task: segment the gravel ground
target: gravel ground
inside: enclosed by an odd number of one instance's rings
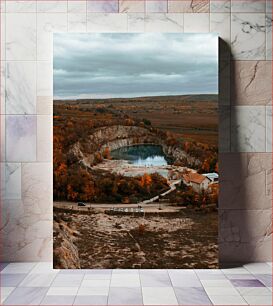
[[[202,213],[186,209],[179,212],[165,213],[161,214],[151,213],[146,214],[144,219],[142,216],[118,215],[110,215],[100,212],[87,215],[71,213],[55,212],[60,217],[72,217],[69,226],[77,230],[80,234],[75,244],[78,249],[81,268],[170,268],[218,268],[218,217],[217,212]]]

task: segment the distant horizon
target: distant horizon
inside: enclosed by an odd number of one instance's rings
[[[129,99],[144,98],[163,97],[170,97],[193,96],[197,96],[208,95],[212,95],[219,96],[219,92],[217,93],[193,93],[181,94],[165,95],[161,95],[145,96],[141,96],[125,97],[99,98],[92,98],[94,97],[86,98],[73,98],[68,97],[64,98],[57,97],[53,97],[53,101],[58,100],[58,101],[81,100],[104,100],[123,99]]]
[[[53,69],[54,91],[54,100],[62,100],[132,98],[155,96],[186,95],[218,93],[218,35],[214,33],[105,33],[55,33],[53,48],[54,54]]]

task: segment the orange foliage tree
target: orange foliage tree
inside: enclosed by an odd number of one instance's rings
[[[111,159],[111,156],[109,147],[106,147],[103,152],[102,155],[104,159]]]
[[[202,165],[202,171],[207,172],[209,172],[210,168],[210,164],[208,160],[209,159],[205,159]]]
[[[152,184],[152,179],[150,175],[146,173],[141,177],[140,183],[141,187],[145,188],[147,188],[145,189],[149,191],[150,190],[151,182]]]

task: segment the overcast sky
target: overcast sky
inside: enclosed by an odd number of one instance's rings
[[[202,93],[218,93],[218,36],[214,34],[171,34],[149,33],[133,34],[129,33],[119,34],[73,34],[54,34],[54,99],[102,98],[168,95],[176,95]]]

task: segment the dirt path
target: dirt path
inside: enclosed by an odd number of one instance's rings
[[[169,182],[170,189],[161,194],[159,194],[159,195],[147,200],[142,201],[137,204],[142,205],[143,205],[152,203],[167,195],[175,190],[176,190],[176,185],[180,184],[181,182],[181,178],[180,180],[172,181],[174,182]]]

